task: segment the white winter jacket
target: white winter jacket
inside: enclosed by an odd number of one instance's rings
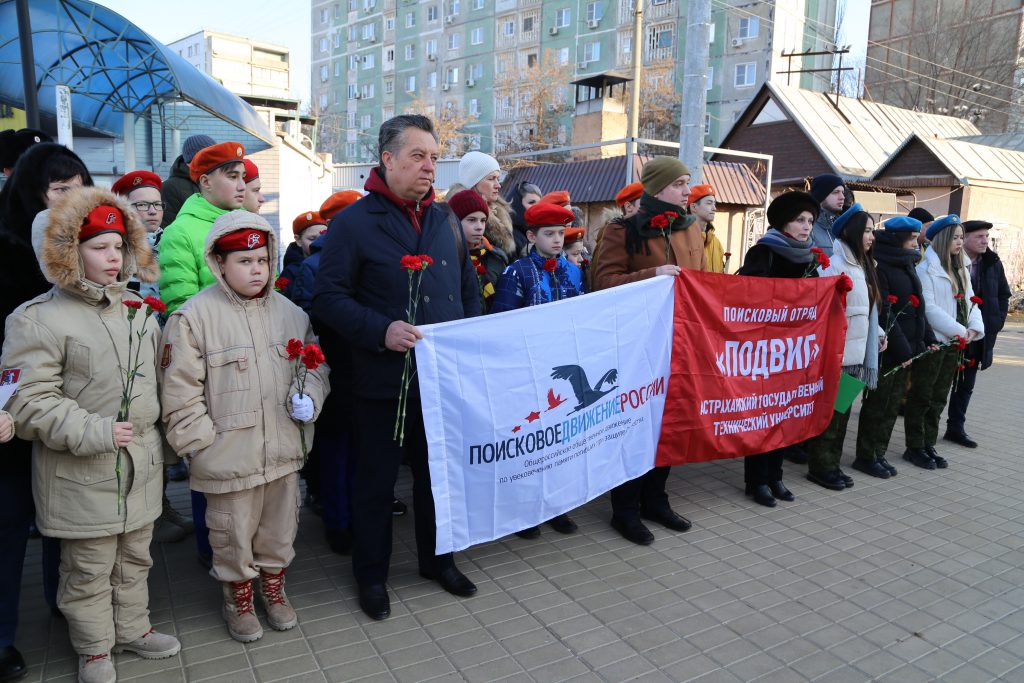
[[[969,262],[961,251],[962,277],[966,290],[964,295],[969,312],[967,328],[956,321],[957,302],[954,298],[953,284],[948,274],[943,268],[935,249],[928,248],[923,259],[917,266],[917,272],[921,282],[927,320],[933,331],[937,340],[942,343],[957,335],[966,338],[967,329],[975,330],[978,334],[977,339],[984,337],[984,326],[980,307],[969,302],[974,293],[970,277]]]
[[[843,367],[861,365],[865,361],[870,315],[870,302],[868,286],[863,268],[856,261],[848,246],[842,240],[836,239],[833,244],[833,251],[828,269],[819,269],[821,276],[836,276],[844,273],[850,277],[853,283],[853,289],[847,293],[846,304],[847,329],[843,360]],[[884,337],[883,330],[879,327],[877,335],[879,339]]]

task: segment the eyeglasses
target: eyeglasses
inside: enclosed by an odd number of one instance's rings
[[[162,201],[148,202],[143,202],[135,202],[130,205],[138,212],[141,213],[145,213],[151,210],[162,211],[166,205]]]

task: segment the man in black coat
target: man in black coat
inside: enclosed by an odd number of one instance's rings
[[[1008,312],[1010,289],[1001,261],[996,253],[989,248],[989,234],[992,224],[986,221],[973,220],[962,223],[965,234],[963,248],[971,263],[972,286],[976,296],[982,299],[980,306],[986,334],[982,339],[971,343],[964,354],[964,370],[960,372],[954,381],[950,396],[946,432],[943,438],[969,448],[974,448],[978,445],[965,431],[966,412],[973,392],[978,371],[986,369],[993,363],[993,351],[998,332],[1003,328]]]
[[[164,203],[164,212],[161,227],[166,227],[174,221],[184,201],[193,194],[199,191],[198,185],[191,179],[189,165],[196,153],[207,147],[215,145],[216,141],[209,136],[200,134],[187,137],[182,146],[182,154],[177,157],[173,163],[168,178],[163,181],[161,192],[161,198]]]
[[[438,582],[447,592],[464,597],[476,593],[476,586],[456,568],[452,554],[435,555],[436,528],[418,381],[410,384],[403,447],[393,438],[405,354],[422,336],[416,326],[406,321],[410,279],[399,263],[403,256],[425,254],[434,261],[423,273],[415,323],[427,325],[480,314],[477,275],[468,256],[460,225],[447,208],[434,202],[433,182],[438,154],[437,138],[430,120],[420,115],[400,115],[382,123],[379,135],[380,162],[364,185],[368,194],[333,218],[324,243],[311,308],[329,363],[339,362],[351,368],[357,438],[357,458],[353,495],[353,566],[361,607],[371,618],[382,619],[391,614],[386,586],[392,547],[392,492],[403,457],[410,463],[414,480],[415,531],[420,575]]]

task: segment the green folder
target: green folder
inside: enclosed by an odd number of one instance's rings
[[[864,382],[852,376],[842,372],[834,407],[835,412],[846,413],[851,408],[853,401],[856,397],[866,386]]]

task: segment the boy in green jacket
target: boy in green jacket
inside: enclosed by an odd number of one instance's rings
[[[170,314],[199,291],[216,282],[205,263],[204,246],[206,236],[216,218],[225,213],[241,208],[245,195],[244,168],[243,163],[244,147],[238,142],[224,142],[203,149],[196,153],[189,165],[191,178],[199,185],[199,192],[186,199],[174,221],[165,228],[161,238],[159,259],[161,271],[160,291]]]

